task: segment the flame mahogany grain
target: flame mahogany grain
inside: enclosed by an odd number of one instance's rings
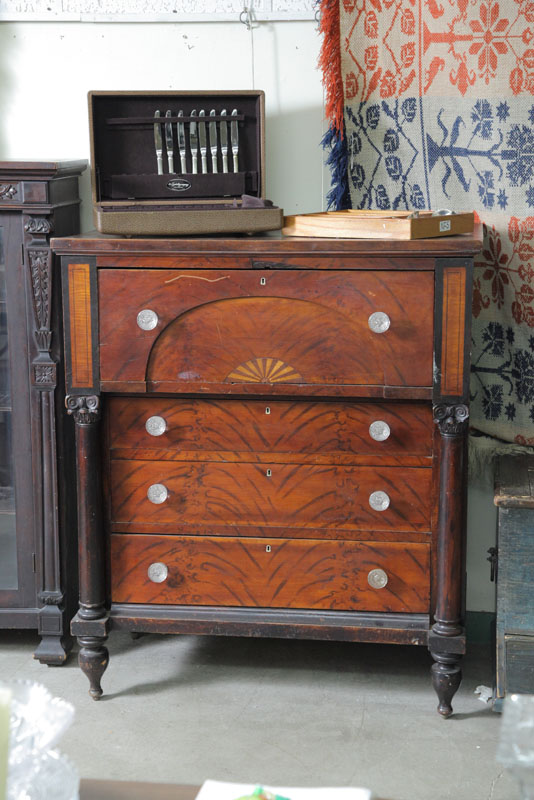
[[[162,525],[177,523],[191,525],[195,532],[209,533],[210,524],[233,526],[244,524],[264,527],[290,526],[296,528],[333,528],[346,531],[355,530],[430,531],[431,469],[418,468],[352,467],[282,464],[269,467],[264,464],[234,463],[189,463],[113,460],[111,464],[111,521],[119,525],[123,523]],[[385,491],[390,497],[390,507],[384,511],[376,511],[369,505],[369,497],[373,491]],[[156,505],[147,498],[147,490],[151,484],[162,484],[168,489],[168,499]]]
[[[111,538],[112,602],[296,608],[412,612],[423,612],[428,608],[429,586],[429,546],[422,544],[324,542],[309,540],[277,540],[198,537],[167,537],[113,534]],[[162,584],[151,581],[147,573],[148,567],[155,562],[165,563],[169,576]],[[388,577],[387,585],[381,589],[373,589],[368,582],[369,571],[379,568],[385,571]]]
[[[260,383],[283,385],[289,395],[293,384],[428,386],[432,385],[433,273],[293,271],[270,271],[265,277],[256,271],[218,270],[135,270],[135,281],[124,280],[124,270],[108,269],[99,271],[100,337],[100,374],[103,385],[109,381],[165,383],[165,391],[179,391],[183,383],[205,385]],[[376,311],[385,311],[391,319],[391,328],[384,334],[373,333],[368,326],[369,315]],[[149,308],[158,314],[159,324],[151,331],[140,330],[136,322],[138,312]],[[268,366],[262,359],[273,359]]]
[[[124,451],[151,452],[151,458],[177,458],[185,452],[187,460],[195,453],[206,460],[213,460],[219,452],[244,460],[255,454],[292,456],[297,453],[309,460],[318,455],[330,459],[343,454],[347,459],[374,456],[379,458],[381,463],[402,463],[405,457],[419,457],[422,465],[432,454],[432,414],[429,405],[412,403],[350,403],[309,401],[209,399],[145,398],[111,397],[107,405],[111,449]],[[369,426],[378,419],[390,425],[391,434],[387,440],[379,443],[370,437]],[[144,424],[152,416],[161,416],[166,422],[166,431],[158,436],[149,435]]]

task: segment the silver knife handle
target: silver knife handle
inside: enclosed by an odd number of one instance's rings
[[[192,152],[192,174],[197,174],[198,172],[198,156],[196,152]]]
[[[158,154],[157,157],[157,171],[158,175],[162,175],[163,173],[163,159],[162,155]]]
[[[186,159],[185,153],[181,153],[180,155],[181,165],[181,171],[183,175],[187,172]]]
[[[233,149],[233,169],[234,173],[239,171],[238,160],[238,151],[237,149]]]
[[[168,155],[168,160],[169,174],[174,174],[174,159],[173,154],[172,152],[168,152],[167,157]]]
[[[208,172],[207,163],[207,155],[206,153],[202,153],[201,157],[202,169],[202,173],[206,173]]]
[[[217,163],[217,148],[211,149],[212,172],[212,173],[216,173],[218,172]]]
[[[228,173],[228,158],[227,153],[223,153],[222,157],[223,165],[223,173]]]

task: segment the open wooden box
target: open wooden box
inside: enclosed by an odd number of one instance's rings
[[[149,92],[106,92],[94,91],[89,93],[89,114],[91,139],[92,189],[95,226],[99,232],[130,235],[175,235],[266,231],[280,229],[284,212],[265,199],[265,177],[264,92],[257,90],[211,92],[175,91]],[[191,122],[200,122],[200,109],[205,111],[207,142],[207,171],[203,171],[200,150],[198,154],[198,172],[194,172],[189,132]],[[163,157],[163,174],[158,174],[154,132],[155,110],[160,110]],[[228,172],[223,172],[220,132],[223,108],[227,111],[228,151]],[[238,170],[234,172],[230,131],[232,118],[237,120],[239,136]],[[218,134],[217,173],[212,168],[209,127],[211,121],[216,121]],[[185,172],[182,172],[177,129],[178,121],[185,125]],[[166,121],[172,126],[174,166],[167,159],[165,130]],[[237,115],[231,116],[232,109],[237,109]],[[172,115],[166,118],[168,109]]]

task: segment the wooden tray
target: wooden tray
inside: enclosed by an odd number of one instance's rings
[[[392,239],[405,240],[448,236],[474,232],[474,213],[435,214],[431,211],[422,211],[416,216],[411,216],[413,212],[407,211],[347,210],[343,211],[325,212],[288,216],[284,218],[283,234],[288,236],[379,239]]]

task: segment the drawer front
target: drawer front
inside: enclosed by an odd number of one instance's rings
[[[111,518],[115,530],[143,530],[147,532],[210,532],[213,526],[259,526],[265,531],[278,527],[291,527],[296,530],[335,529],[339,539],[342,531],[358,530],[407,531],[430,531],[431,468],[348,467],[324,465],[193,462],[183,463],[119,460],[111,462]]]
[[[111,390],[145,382],[149,391],[243,391],[247,385],[257,391],[268,385],[289,393],[294,385],[430,387],[432,383],[433,316],[433,272],[333,272],[225,270],[130,270],[100,269],[99,276],[100,371],[103,388]]]
[[[505,676],[504,685],[507,693],[523,693],[534,694],[534,635],[532,636],[505,636]]]
[[[429,546],[424,544],[382,544],[277,540],[200,537],[127,536],[115,534],[111,538],[112,601],[116,603],[135,603],[333,609],[421,613],[429,611]]]
[[[111,397],[107,405],[111,457],[180,460],[248,460],[252,459],[280,461],[296,459],[318,463],[327,460],[343,463],[369,462],[369,457],[396,463],[403,460],[424,464],[432,454],[432,414],[430,406],[412,403],[400,404],[347,403],[304,401],[259,401],[146,398]]]

